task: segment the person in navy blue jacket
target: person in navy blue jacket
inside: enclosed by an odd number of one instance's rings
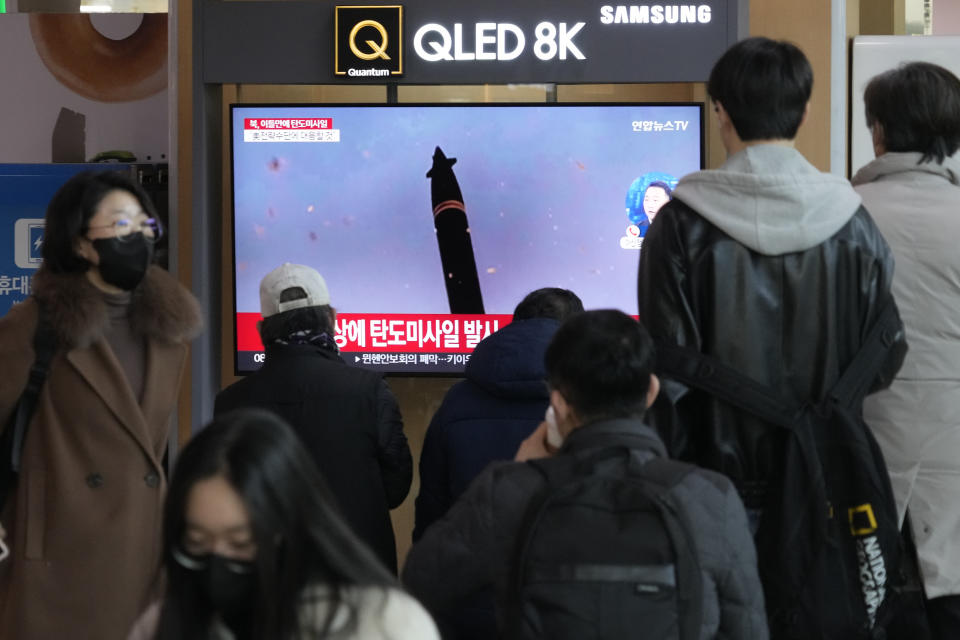
[[[465,370],[465,379],[450,389],[428,427],[420,460],[420,492],[417,498],[413,539],[417,541],[430,524],[441,518],[474,479],[490,463],[497,460],[512,460],[521,442],[531,434],[543,419],[549,402],[549,394],[545,383],[544,352],[561,322],[574,313],[583,311],[583,304],[577,295],[565,288],[541,288],[527,295],[515,309],[512,322],[477,345]],[[492,593],[463,603],[458,615],[439,621],[445,640],[487,637],[484,631],[495,627]]]

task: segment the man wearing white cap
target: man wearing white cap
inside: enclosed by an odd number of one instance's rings
[[[396,400],[381,377],[373,372],[348,366],[340,357],[334,340],[336,311],[330,305],[330,295],[323,277],[311,267],[286,263],[264,276],[260,286],[261,316],[259,329],[265,349],[265,362],[262,369],[218,393],[214,409],[217,415],[241,407],[257,407],[271,410],[293,426],[316,461],[338,501],[344,515],[362,541],[367,543],[390,571],[397,571],[395,541],[388,511],[405,500],[412,478],[412,461]]]

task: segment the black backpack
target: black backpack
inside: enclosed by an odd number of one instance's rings
[[[56,337],[44,307],[38,300],[38,320],[33,341],[35,360],[30,369],[27,384],[0,435],[0,513],[17,483],[21,462],[21,456],[28,426],[47,375],[51,361],[56,350]]]
[[[645,463],[640,452],[622,446],[602,449],[584,458],[565,456],[530,463],[544,475],[548,485],[532,500],[521,521],[507,594],[503,637],[512,640],[539,638],[553,640],[638,638],[692,640],[699,638],[702,615],[702,577],[684,511],[669,493],[695,466],[658,458]]]
[[[823,401],[798,407],[785,404],[773,390],[705,354],[669,345],[657,345],[658,372],[712,395],[783,430],[782,480],[777,487],[770,487],[756,539],[761,580],[764,587],[771,637],[793,639],[884,638],[883,628],[894,614],[907,577],[901,571],[905,561],[890,480],[880,449],[862,417],[862,402],[903,327],[892,303],[883,312],[856,356]]]

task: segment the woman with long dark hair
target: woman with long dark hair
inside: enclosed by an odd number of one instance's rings
[[[223,415],[194,437],[177,460],[164,511],[163,551],[166,585],[163,601],[146,612],[132,633],[130,639],[185,640],[296,640],[307,638],[429,640],[439,637],[432,621],[421,605],[401,591],[395,580],[343,522],[321,476],[296,435],[280,418],[264,410],[244,409]]]

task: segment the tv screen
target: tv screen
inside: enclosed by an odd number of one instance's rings
[[[646,228],[681,176],[703,166],[702,104],[487,104],[379,105],[232,105],[233,214],[237,372],[255,371],[265,359],[256,324],[260,320],[259,283],[265,274],[285,262],[309,265],[324,275],[336,311],[336,340],[343,358],[352,365],[394,374],[461,373],[478,341],[510,322],[514,306],[529,292],[548,285],[570,289],[580,296],[586,308],[617,308],[636,315],[636,270]]]

